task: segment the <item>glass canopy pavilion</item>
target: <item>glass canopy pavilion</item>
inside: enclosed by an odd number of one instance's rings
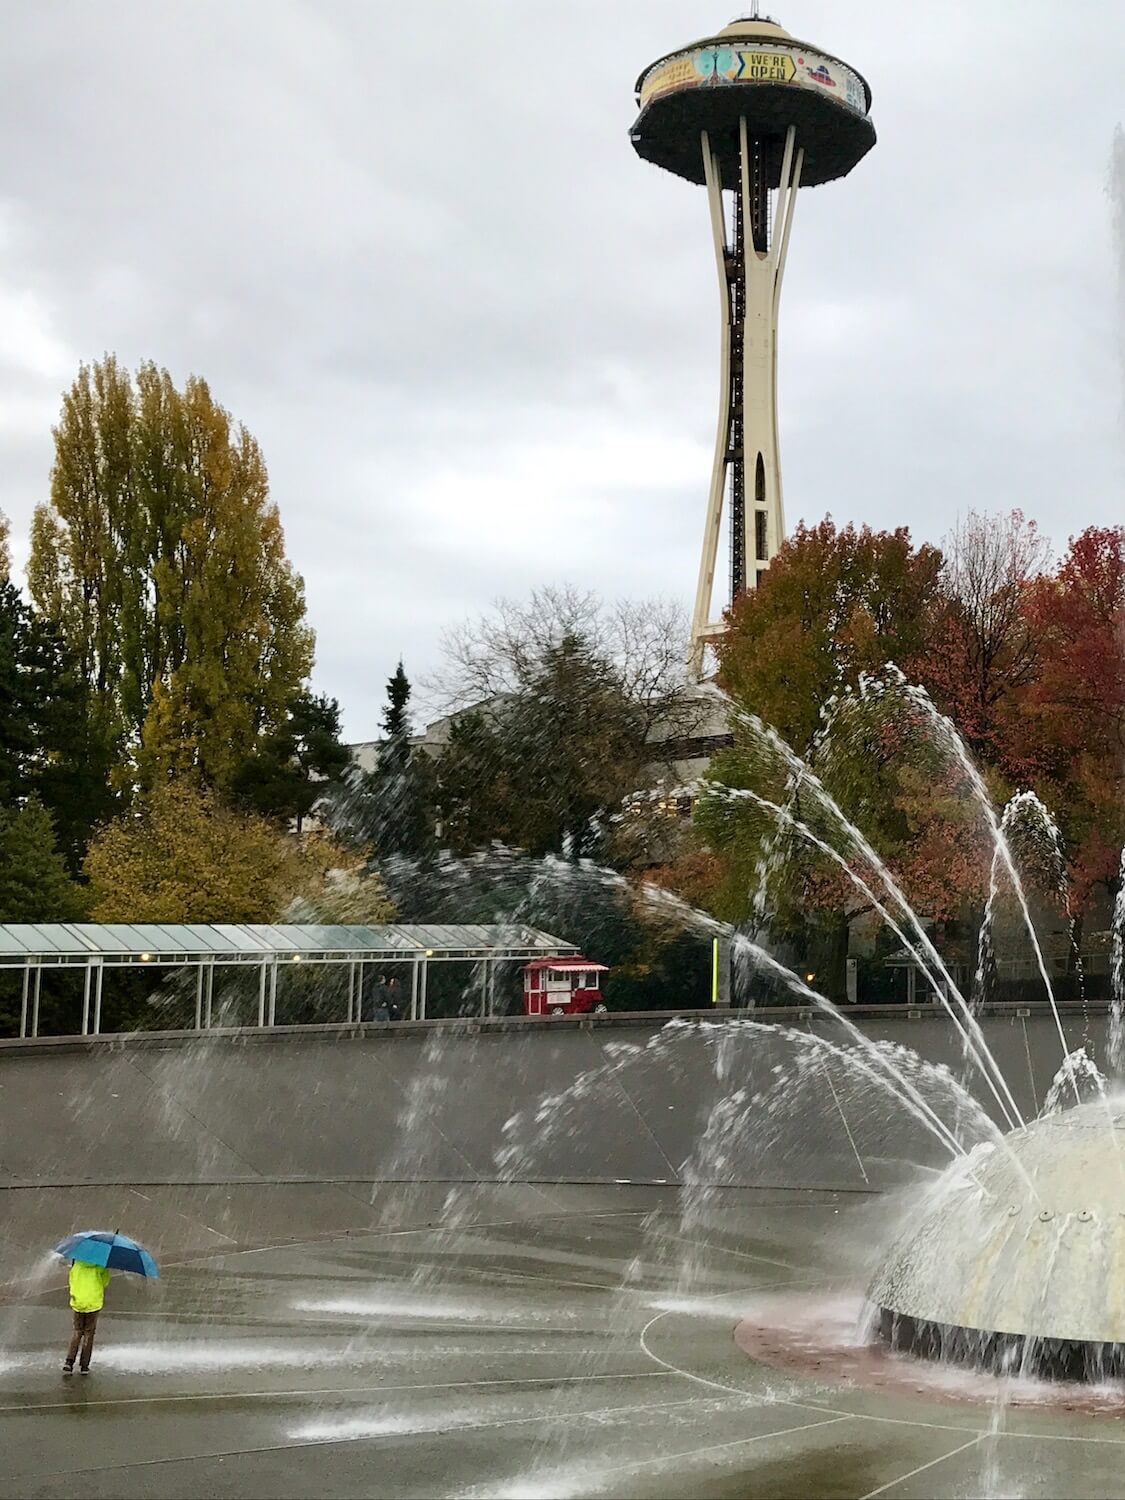
[[[150,967],[195,970],[195,1031],[211,1027],[214,977],[217,968],[258,968],[258,1027],[275,1025],[278,972],[293,964],[343,965],[348,971],[346,1024],[358,1023],[365,963],[411,965],[410,1019],[425,1019],[428,965],[435,962],[459,962],[484,965],[485,1004],[491,1013],[494,965],[577,953],[575,946],[522,924],[349,926],[292,924],[261,925],[47,924],[0,924],[0,970],[23,971],[20,1037],[38,1036],[41,977],[45,969],[81,969],[83,974],[81,1035],[100,1034],[104,969]]]

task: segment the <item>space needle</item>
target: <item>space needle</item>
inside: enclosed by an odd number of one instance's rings
[[[642,72],[636,86],[639,114],[630,135],[638,156],[707,189],[721,300],[721,375],[718,426],[692,627],[691,667],[701,677],[706,647],[724,631],[712,618],[719,544],[725,509],[730,541],[730,602],[760,583],[785,534],[777,416],[777,336],[780,295],[798,191],[847,175],[875,143],[870,90],[863,77],[837,58],[794,37],[755,9],[755,14],[657,60]]]

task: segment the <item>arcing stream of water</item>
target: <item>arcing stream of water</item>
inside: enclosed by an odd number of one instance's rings
[[[1125,1062],[1125,847],[1122,852],[1119,886],[1115,903],[1111,940],[1111,1016],[1109,1058],[1111,1065],[1120,1072]]]
[[[814,772],[771,727],[752,714],[732,706],[732,718],[787,768],[793,787],[807,791],[845,837],[849,855],[843,855],[785,808],[760,797],[754,792],[707,783],[704,789],[714,796],[748,797],[776,817],[778,824],[791,827],[835,862],[873,905],[910,952],[981,1066],[995,1094],[997,1086],[1005,1092],[1007,1103],[1001,1105],[1013,1126],[1023,1122],[998,1067],[983,1043],[969,1007],[900,886],[859,828],[850,820]],[[916,936],[908,939],[884,902],[880,900],[851,865],[856,856],[869,867]],[[985,800],[997,855],[1014,870],[1014,861],[980,778],[974,771],[974,793]],[[967,751],[951,723],[939,717],[944,735],[953,735],[960,764],[971,764]],[[864,678],[860,693],[884,693],[885,685]],[[1017,890],[1027,922],[1032,920],[1016,874]],[[1062,1036],[1053,991],[1047,978],[1047,992]],[[891,669],[893,685],[899,685],[900,674]],[[954,1013],[951,1000],[956,1003],[961,1017]],[[920,701],[910,694],[910,701],[917,707]],[[847,694],[838,701],[847,702]]]
[[[940,713],[922,688],[907,684],[904,676],[892,665],[887,669],[897,674],[909,698],[926,713],[962,768],[979,807],[987,821],[996,851],[999,855],[1017,900],[1049,1003],[1064,1055],[1068,1049],[1052,984],[1035,924],[1032,918],[1022,879],[1006,836],[996,813],[984,782],[952,720]]]
[[[1059,1008],[1013,846],[1014,833],[1031,829],[1049,887],[1058,891],[1074,930],[1059,832],[1045,807],[1031,793],[1018,794],[999,817],[959,735],[924,696],[891,670],[887,682],[865,681],[860,694],[898,693],[962,775],[990,838],[989,887],[972,1002],[967,1002],[895,877],[816,775],[771,728],[747,713],[734,716],[755,747],[784,769],[788,793],[783,804],[750,789],[706,783],[689,790],[733,807],[745,801],[772,817],[775,829],[798,837],[837,867],[896,934],[953,1022],[1009,1133],[967,1151],[958,1125],[966,1100],[953,1089],[935,1101],[903,1054],[889,1054],[758,942],[731,930],[662,889],[646,888],[644,902],[685,925],[729,936],[735,955],[770,975],[845,1030],[844,1050],[823,1038],[798,1050],[802,1062],[768,1093],[734,1086],[713,1109],[692,1162],[685,1167],[685,1213],[695,1213],[742,1143],[749,1148],[791,1088],[807,1092],[809,1078],[822,1077],[862,1173],[864,1160],[855,1145],[854,1119],[840,1102],[841,1065],[862,1077],[869,1099],[874,1088],[893,1098],[952,1155],[954,1164],[917,1241],[910,1231],[877,1288],[888,1336],[919,1350],[959,1346],[933,1330],[952,1326],[974,1357],[1011,1359],[1016,1351],[1025,1372],[1035,1360],[1062,1369],[1105,1369],[1105,1359],[1074,1351],[1125,1343],[1103,1296],[1090,1297],[1065,1225],[1098,1223],[1101,1262],[1125,1213],[1125,1187],[1118,1127],[1107,1083],[1085,1046],[1069,1051]],[[978,1023],[992,952],[993,920],[1005,884],[1015,897],[1063,1054],[1039,1120],[1028,1126]],[[1125,1002],[1125,882],[1112,919],[1112,1054],[1121,1052]],[[964,1240],[982,1260],[966,1262],[954,1239],[936,1259],[924,1240],[969,1212]],[[1006,1269],[998,1284],[981,1270],[998,1251],[985,1248],[981,1235],[996,1235]],[[1090,1094],[1094,1101],[1076,1133],[1064,1102]],[[1025,1296],[1017,1311],[1002,1315],[994,1304],[1012,1284]],[[1073,1153],[1096,1138],[1100,1167],[1087,1173]],[[988,1288],[983,1306],[965,1308],[958,1287]],[[782,840],[775,839],[759,873],[768,877],[770,860],[781,857]],[[828,742],[844,703],[829,718],[820,742]],[[1042,1129],[1053,1118],[1071,1127],[1061,1135]],[[592,879],[613,882],[620,877],[585,867]],[[1061,1228],[1044,1236],[1034,1228],[1057,1220]],[[817,825],[798,810],[802,802],[816,809]],[[987,1331],[1005,1327],[1003,1317],[1014,1319],[1011,1335]],[[763,879],[753,901],[761,920]],[[978,1153],[987,1146],[999,1168]],[[1080,1207],[1067,1208],[1077,1186]]]
[[[1069,1052],[1053,985],[1011,842],[1014,827],[1029,822],[1040,837],[1049,884],[1060,893],[1067,912],[1072,949],[1077,947],[1061,840],[1047,809],[1030,793],[1019,795],[998,818],[979,773],[954,725],[892,666],[883,681],[864,679],[857,698],[899,694],[959,768],[988,829],[992,845],[988,898],[981,934],[973,1007],[965,1002],[893,877],[817,776],[769,727],[747,713],[735,717],[760,753],[763,747],[787,767],[789,798],[785,807],[751,790],[707,787],[712,798],[749,800],[838,866],[894,931],[959,1026],[967,1058],[978,1066],[998,1104],[1015,1103],[975,1023],[992,961],[993,917],[1004,874],[1018,904],[1064,1059],[1045,1102],[1046,1119],[1060,1108],[1064,1090],[1080,1106],[1085,1086],[1094,1091],[1093,1116],[1082,1114],[1082,1129],[1042,1135],[1042,1121],[1028,1130],[1020,1116],[1007,1115],[1013,1130],[998,1158],[1004,1168],[969,1175],[983,1195],[972,1208],[958,1202],[951,1220],[965,1232],[948,1241],[951,1201],[909,1233],[870,1294],[882,1309],[883,1326],[895,1342],[922,1352],[950,1347],[950,1329],[975,1358],[1034,1358],[1059,1369],[1101,1370],[1121,1359],[1088,1352],[1109,1345],[1117,1351],[1125,1336],[1103,1291],[1106,1278],[1095,1267],[1116,1243],[1125,1209],[1125,1176],[1118,1123],[1104,1078],[1085,1047]],[[1065,1206],[1062,1221],[1101,1224],[1098,1255],[1075,1264],[1063,1251],[1063,1231],[1045,1238],[1028,1227],[1014,1248],[1021,1203],[1013,1202],[1006,1223],[996,1218],[997,1205],[1017,1186],[1038,1209],[1038,1221],[1050,1224]],[[1112,1052],[1121,1053],[1125,883],[1121,884],[1112,925]],[[814,803],[844,839],[843,851],[792,811],[798,795]],[[1083,1154],[1093,1142],[1081,1131],[1096,1128],[1099,1168],[1091,1171]],[[818,741],[826,749],[841,712],[837,704]],[[997,1283],[993,1261],[1002,1252],[1007,1272]],[[977,1299],[963,1297],[961,1287],[976,1287]],[[1079,1207],[1067,1208],[1077,1181]],[[877,896],[871,878],[882,885],[887,897]],[[913,931],[916,941],[907,940],[902,923]],[[951,1177],[954,1200],[962,1190]],[[1013,1301],[1011,1278],[1020,1291]],[[991,1247],[979,1237],[993,1235]]]

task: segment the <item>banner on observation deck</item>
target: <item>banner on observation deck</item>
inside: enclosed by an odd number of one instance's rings
[[[867,113],[866,88],[857,74],[838,61],[796,46],[773,43],[758,45],[714,45],[671,56],[658,64],[641,80],[640,105],[642,110],[657,99],[686,91],[734,85],[777,84],[823,93],[861,117]]]

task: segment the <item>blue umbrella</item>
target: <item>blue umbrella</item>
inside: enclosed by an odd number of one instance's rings
[[[68,1236],[55,1247],[55,1254],[67,1259],[152,1278],[158,1277],[160,1273],[155,1260],[145,1248],[127,1237],[116,1232],[100,1231],[81,1231]]]

